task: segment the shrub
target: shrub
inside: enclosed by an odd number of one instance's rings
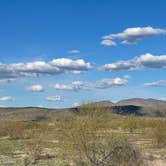
[[[8,136],[11,139],[26,139],[34,137],[34,135],[40,132],[41,133],[45,131],[46,131],[48,130],[42,127],[45,125],[41,125],[32,123],[23,122],[14,120],[12,121],[1,121],[0,124],[1,128],[0,126],[0,137]]]
[[[26,134],[25,136],[25,127],[24,123],[16,121],[3,121],[2,123],[1,121],[0,136],[8,136],[12,139],[18,139],[25,138]]]
[[[152,135],[151,133],[152,139],[153,144],[159,147],[161,147],[166,146],[166,121],[158,121],[160,122],[156,123],[156,127],[152,130]]]
[[[94,106],[93,109],[88,108],[87,110],[82,110],[85,112],[81,112],[80,116],[75,117],[69,121],[64,131],[68,134],[64,140],[63,144],[65,145],[68,144],[68,148],[70,148],[69,153],[70,157],[72,154],[72,159],[75,165],[81,165],[104,166],[112,166],[117,165],[130,166],[134,165],[136,166],[140,165],[141,161],[139,150],[134,147],[123,136],[111,133],[105,126],[105,121],[102,114],[104,114],[98,109],[96,111]],[[66,150],[66,146],[64,149]]]
[[[78,163],[80,162],[85,163],[96,166],[101,165],[105,166],[109,165],[109,166],[117,164],[118,165],[124,165],[129,166],[135,163],[135,166],[140,164],[139,163],[140,157],[138,152],[134,148],[132,145],[127,142],[127,140],[120,136],[113,134],[105,133],[105,131],[100,131],[102,132],[96,130],[95,126],[91,126],[91,125],[95,125],[91,123],[89,124],[84,124],[80,126],[80,130],[76,133],[72,135],[74,141],[73,146],[76,151],[78,155],[78,159],[75,161]]]
[[[124,118],[121,128],[122,126],[122,129],[128,130],[130,132],[134,132],[134,130],[142,128],[143,123],[142,122],[140,118],[134,115],[128,115]]]

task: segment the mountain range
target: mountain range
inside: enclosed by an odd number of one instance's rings
[[[130,106],[128,105],[143,107],[148,107],[159,108],[163,107],[161,108],[165,107],[166,109],[166,101],[164,100],[160,100],[149,98],[150,99],[137,98],[133,98],[129,99],[121,100],[115,103],[110,101],[105,101],[91,102],[100,106],[106,107],[119,106]]]
[[[122,100],[116,103],[114,103],[110,101],[99,101],[81,105],[77,107],[60,109],[53,109],[34,107],[24,107],[16,108],[12,107],[8,108],[0,108],[0,120],[17,119],[25,121],[39,121],[53,118],[56,119],[63,118],[75,115],[77,113],[82,109],[87,107],[91,104],[95,106],[95,107],[99,107],[103,109],[103,111],[108,111],[110,110],[117,114],[123,115],[130,114],[134,114],[140,116],[161,117],[166,117],[166,101],[162,100],[150,99],[134,98],[130,98],[132,99],[128,99]]]

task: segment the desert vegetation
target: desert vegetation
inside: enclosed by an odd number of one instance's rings
[[[127,115],[118,115],[109,110],[103,110],[101,106],[92,104],[89,104],[83,107],[72,115],[68,116],[62,113],[54,117],[40,121],[24,121],[21,119],[0,120],[0,159],[1,165],[19,165],[23,166],[32,165],[45,165],[52,166],[57,165],[88,166],[138,166],[164,164],[166,161],[166,118],[160,118],[137,116],[135,114]]]

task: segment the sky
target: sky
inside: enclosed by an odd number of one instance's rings
[[[65,0],[1,0],[0,3],[0,107],[23,107],[31,106],[55,108],[70,107],[86,102],[105,100],[116,102],[123,99],[132,98],[145,98],[166,99],[166,26],[165,22],[166,14],[165,8],[166,4],[165,0],[150,1],[140,0]]]

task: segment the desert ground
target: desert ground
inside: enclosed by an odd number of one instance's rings
[[[122,115],[124,114],[118,114],[110,107],[108,109],[96,104],[89,104],[78,109],[60,110],[53,110],[37,108],[16,108],[0,109],[0,159],[0,165],[27,166],[35,165],[40,166],[40,165],[51,166],[80,166],[84,165],[95,166],[166,166],[166,121],[165,117],[143,116],[136,115],[133,113]]]

